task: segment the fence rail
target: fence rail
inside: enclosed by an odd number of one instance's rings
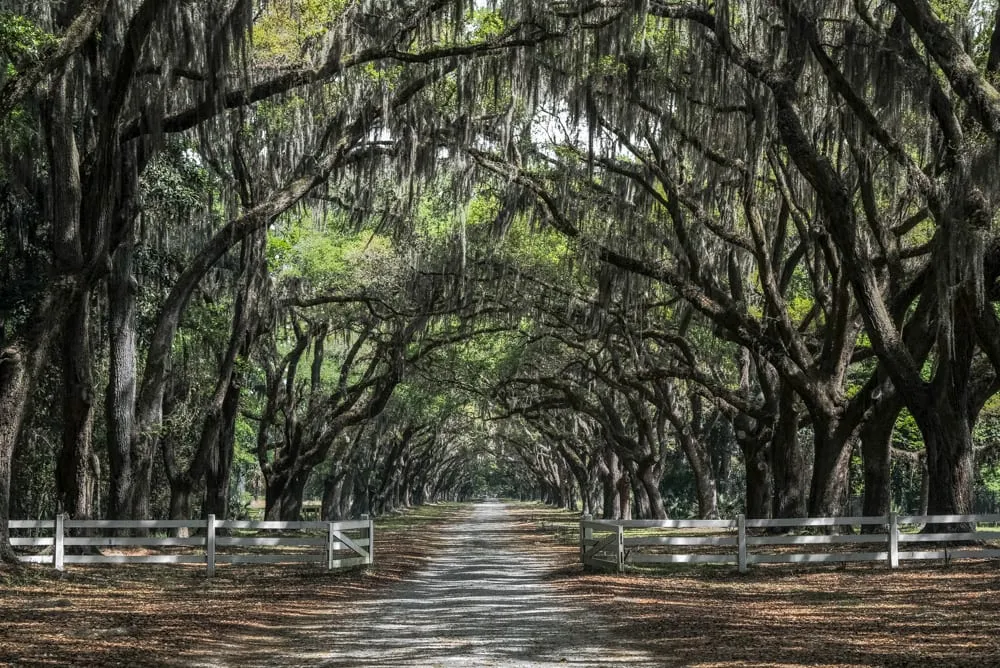
[[[34,548],[45,553],[18,554],[20,561],[32,563],[50,563],[59,571],[67,564],[204,564],[209,577],[215,575],[216,564],[285,563],[318,563],[330,570],[374,563],[374,520],[368,519],[334,522],[288,522],[216,520],[213,514],[204,520],[71,520],[59,514],[54,520],[10,520],[11,544],[17,548]],[[108,530],[170,531],[192,530],[203,533],[193,536],[152,536],[94,535]],[[152,548],[161,551],[153,554],[105,554],[97,552],[95,548]],[[258,532],[281,531],[280,536],[242,535],[217,535],[220,529],[224,531]],[[92,552],[76,554],[77,548],[93,548]],[[44,532],[50,535],[19,535],[25,532]],[[248,552],[239,548],[256,548],[259,552]]]
[[[750,564],[777,563],[836,563],[866,561],[886,562],[890,568],[897,568],[901,560],[915,560],[979,558],[1000,558],[1000,531],[978,531],[978,524],[1000,524],[1000,514],[960,515],[899,515],[892,513],[885,516],[812,518],[748,519],[741,515],[732,520],[593,520],[587,515],[580,522],[580,555],[585,567],[624,570],[627,564],[686,564],[708,563],[737,565],[740,572],[746,572]],[[879,527],[882,533],[804,534],[796,532],[845,528]],[[962,530],[916,533],[917,528],[927,526],[962,525]],[[787,533],[780,535],[748,535],[748,530],[782,529]],[[901,549],[901,545],[917,547],[927,543],[936,549]],[[816,546],[827,547],[827,551],[802,551]],[[688,535],[676,535],[677,530],[687,530]],[[689,535],[693,530],[710,535]],[[679,551],[673,548],[695,548]]]

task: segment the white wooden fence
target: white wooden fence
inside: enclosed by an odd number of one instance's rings
[[[624,570],[627,564],[708,563],[737,565],[740,572],[747,572],[749,564],[772,563],[815,563],[865,561],[880,561],[895,569],[901,560],[919,560],[977,558],[1000,558],[1000,532],[979,529],[980,524],[1000,524],[1000,514],[900,516],[893,513],[886,516],[862,517],[768,519],[747,519],[741,515],[732,520],[593,520],[586,516],[580,523],[580,558],[585,567]],[[974,528],[970,531],[955,533],[917,533],[919,527],[939,524],[965,524]],[[804,532],[841,527],[861,528],[867,526],[881,526],[882,533],[808,534]],[[784,529],[785,535],[748,535],[747,529],[774,529]],[[930,542],[933,549],[904,549],[908,546],[915,548]]]
[[[18,555],[23,562],[50,563],[58,570],[63,570],[65,564],[104,564],[127,563],[150,564],[205,564],[208,577],[214,576],[216,564],[290,563],[316,563],[332,569],[372,564],[374,559],[374,522],[370,519],[334,522],[296,522],[217,520],[210,514],[206,520],[73,520],[59,514],[54,520],[11,520],[12,546],[34,548],[42,553]],[[142,530],[146,532],[202,533],[188,536],[135,536],[113,535],[126,530]],[[144,554],[112,554],[97,552],[101,548],[121,552],[123,548],[143,548]],[[74,554],[76,546],[90,548],[86,553]],[[26,532],[37,534],[29,536],[19,535]],[[279,535],[261,535],[280,531]],[[220,528],[227,535],[218,535]],[[250,553],[244,548],[255,548]]]

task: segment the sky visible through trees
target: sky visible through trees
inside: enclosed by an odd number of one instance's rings
[[[535,497],[605,517],[882,515],[894,509],[949,514],[995,509],[1000,491],[1000,236],[1000,8],[994,0],[503,0],[73,1],[9,0],[0,13],[0,552],[9,559],[8,519],[67,513],[75,518],[238,517],[258,498],[270,519],[297,519],[310,499],[330,519],[429,501],[494,493]]]

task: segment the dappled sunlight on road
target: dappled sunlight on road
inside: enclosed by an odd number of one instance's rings
[[[355,604],[347,627],[332,630],[317,619],[311,631],[329,638],[328,649],[287,657],[290,661],[329,666],[440,666],[659,665],[650,655],[604,633],[601,618],[573,595],[560,593],[544,580],[555,566],[516,550],[514,525],[502,504],[477,504],[468,520],[444,529],[440,548],[427,566],[380,597]]]

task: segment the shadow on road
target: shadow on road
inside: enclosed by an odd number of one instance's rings
[[[333,629],[318,623],[310,630],[318,636],[328,638],[327,650],[289,657],[290,661],[329,666],[438,666],[659,665],[650,655],[610,636],[598,616],[572,595],[558,592],[545,579],[557,566],[518,550],[515,526],[503,503],[485,503],[474,506],[466,520],[448,526],[440,537],[439,549],[426,566],[379,598],[355,604],[347,626]]]

